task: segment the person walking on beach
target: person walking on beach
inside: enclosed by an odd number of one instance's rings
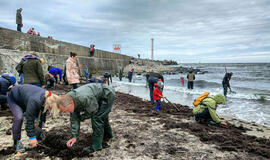
[[[158,73],[156,73],[150,72],[152,73],[147,73],[146,76],[146,81],[148,84],[149,89],[150,93],[150,99],[152,104],[154,104],[153,93],[154,88],[154,84],[158,82],[158,81],[162,81],[164,84],[164,79],[162,75]]]
[[[92,129],[93,129],[92,142],[92,146],[89,146],[83,149],[84,151],[89,153],[97,151],[109,146],[103,146],[101,142],[111,139],[113,135],[111,127],[109,123],[109,114],[111,110],[115,97],[115,93],[114,89],[110,86],[105,84],[97,83],[90,83],[73,90],[62,96],[58,100],[58,106],[61,111],[64,112],[70,113],[71,133],[71,139],[68,140],[66,144],[68,147],[72,147],[79,137],[80,127],[81,122],[87,119],[91,119]]]
[[[195,73],[194,75],[193,71],[189,71],[189,73],[187,75],[188,82],[187,85],[188,89],[193,89],[193,85],[195,78]]]
[[[133,68],[129,70],[128,75],[129,82],[133,81],[132,80],[132,78],[134,70]]]
[[[23,118],[25,114],[26,120],[26,131],[30,141],[30,145],[33,147],[37,147],[38,141],[36,140],[44,140],[45,136],[42,130],[42,127],[46,120],[46,109],[55,109],[57,106],[56,102],[57,96],[46,90],[42,88],[33,85],[25,84],[23,85],[17,85],[12,88],[8,94],[7,98],[8,104],[13,116],[13,120],[12,131],[14,143],[13,147],[14,147],[16,152],[21,152],[21,153],[25,151],[24,147],[21,141],[21,130],[23,122]],[[35,127],[34,123],[36,118],[40,119],[38,127]]]
[[[67,59],[66,64],[66,74],[69,85],[70,83],[73,87],[73,89],[74,89],[78,88],[77,83],[81,82],[79,80],[79,76],[78,71],[79,67],[76,64],[77,58],[77,54],[72,52],[70,52],[70,57]]]
[[[162,95],[164,85],[163,82],[159,81],[153,85],[155,85],[155,88],[153,92],[153,100],[157,102],[156,103],[155,110],[158,111],[160,110],[162,106],[161,102],[161,98],[163,98],[163,93]]]
[[[18,8],[20,9],[17,9],[16,17],[17,31],[21,32],[22,24],[23,26],[22,22],[22,18],[21,11],[22,13],[22,8]]]
[[[216,112],[216,110],[219,104],[225,104],[225,96],[221,94],[218,94],[212,97],[207,97],[204,99],[202,101],[199,105],[193,108],[193,113],[195,117],[195,120],[200,123],[205,123],[203,122],[209,123],[216,124],[214,123],[225,125],[227,125],[227,123],[223,121],[220,120]]]
[[[232,92],[229,81],[230,81],[233,74],[231,71],[230,73],[226,73],[223,79],[222,83],[224,92],[224,96],[226,97],[227,96],[227,92],[228,88],[229,88],[231,92]]]
[[[16,77],[12,75],[7,74],[9,73],[5,73],[0,76],[0,102],[1,110],[6,110],[8,108],[7,105],[7,93],[9,89],[10,86],[15,85],[16,81]]]

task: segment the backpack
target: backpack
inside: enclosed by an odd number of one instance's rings
[[[211,93],[209,92],[205,92],[202,94],[194,100],[193,104],[196,108],[200,103],[201,105],[201,102]]]
[[[23,73],[23,66],[26,62],[28,60],[23,61],[25,60],[21,60],[19,64],[15,67],[16,71],[20,74]]]

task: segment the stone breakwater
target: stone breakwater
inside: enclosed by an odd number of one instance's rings
[[[167,60],[161,61],[156,61],[137,59],[132,59],[129,65],[127,65],[124,69],[124,74],[126,75],[132,67],[134,69],[134,73],[139,75],[148,73],[149,72],[153,72],[165,74],[172,74],[183,73],[187,73],[191,70],[196,74],[202,74],[206,72],[202,72],[200,71],[202,70],[185,67],[180,66],[164,65],[164,62],[167,62]]]

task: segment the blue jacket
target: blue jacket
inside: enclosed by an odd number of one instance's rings
[[[60,68],[54,67],[55,68],[51,68],[49,71],[49,73],[55,76],[57,76],[57,74],[59,74],[60,80],[61,82],[62,78],[62,70]]]
[[[46,113],[42,113],[44,109],[45,101],[45,92],[46,90],[40,87],[28,84],[23,84],[25,85],[18,85],[12,88],[8,94],[8,97],[11,97],[17,105],[19,105],[25,113],[26,117],[26,129],[27,135],[28,137],[32,137],[36,136],[35,130],[35,126],[34,124],[35,118],[40,118],[41,122],[40,124],[46,120]]]

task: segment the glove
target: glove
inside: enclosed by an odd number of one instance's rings
[[[36,136],[37,140],[44,141],[46,137],[43,131],[40,127],[37,127],[36,130]]]

